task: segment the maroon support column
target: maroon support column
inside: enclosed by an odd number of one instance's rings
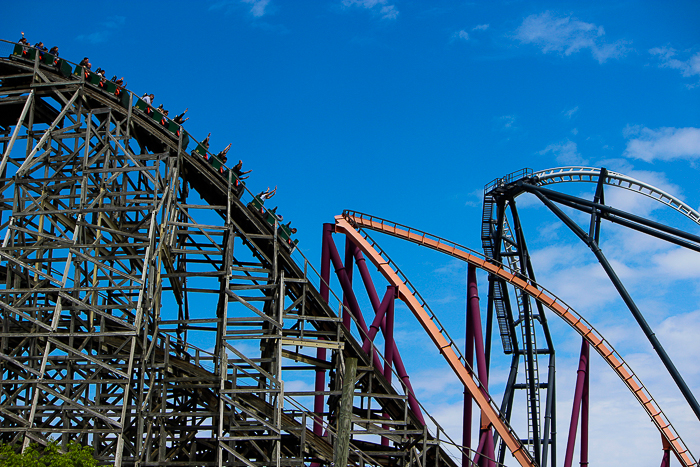
[[[661,467],[670,467],[670,462],[671,446],[669,442],[662,436],[663,451],[663,455],[661,465]]]
[[[471,465],[480,465],[481,460],[482,456],[481,452],[482,452],[486,444],[486,434],[482,432],[479,437],[479,442],[475,451],[475,455]],[[471,464],[463,464],[464,467]]]
[[[462,455],[462,466],[468,466],[471,446],[473,404],[471,395],[465,386],[464,393],[463,424],[463,432],[462,445],[465,447]],[[470,372],[473,364],[474,339],[471,314],[472,314],[470,303],[468,297],[466,309],[466,333],[465,352],[464,356],[469,367],[467,368]]]
[[[486,395],[488,392],[488,374],[486,363],[483,336],[481,325],[478,291],[476,276],[476,267],[470,264],[467,271],[468,314],[470,318],[470,324],[472,331],[476,361],[479,379],[482,384],[482,390]],[[483,426],[484,421],[482,417],[482,422],[481,437],[486,436],[484,443],[480,443],[483,447],[479,451],[482,455],[479,465],[486,466],[491,466],[494,458],[494,447],[492,433],[490,425]]]
[[[329,296],[330,270],[330,258],[328,244],[334,226],[328,223],[323,225],[322,249],[321,262],[321,274],[320,295],[327,304]],[[321,437],[323,433],[322,420],[322,415],[324,411],[324,395],[317,394],[314,398],[314,412],[316,415],[314,422],[313,433]],[[315,376],[315,391],[318,392],[324,391],[325,387],[325,370],[317,368]],[[317,359],[326,361],[326,348],[317,348]]]
[[[585,357],[586,361],[585,376],[581,402],[581,441],[580,464],[581,467],[588,467],[588,452],[589,416],[589,391],[590,367],[589,350],[590,346],[586,340]]]
[[[670,451],[668,450],[664,450],[664,453],[662,459],[661,466],[659,467],[670,467]]]
[[[580,408],[584,390],[588,363],[589,343],[584,339],[582,339],[582,344],[579,364],[577,372],[577,377],[570,425],[564,464],[564,467],[571,467],[573,458],[574,448]],[[586,447],[588,441],[586,438]]]
[[[376,315],[371,325],[370,325],[368,338],[363,345],[363,350],[365,353],[369,353],[372,343],[385,319],[384,319],[387,311],[390,306],[393,308],[393,304],[395,296],[394,286],[388,286],[387,291],[376,313]],[[391,360],[385,352],[385,358],[389,363]],[[387,331],[385,325],[385,335]]]
[[[393,363],[396,368],[398,374],[407,389],[409,405],[414,414],[417,416],[422,425],[426,425],[416,398],[402,359],[397,346],[394,341],[393,352]],[[369,298],[375,313],[378,313],[380,305],[379,299],[364,258],[358,248],[355,253],[356,263],[362,279],[368,293]],[[383,320],[380,325],[381,329],[385,332],[385,324]]]
[[[380,305],[379,298],[367,267],[366,261],[362,253],[359,249],[355,249],[355,260],[363,282],[367,291],[370,301],[375,312],[376,313]]]
[[[387,286],[387,291],[385,297],[388,296],[390,297],[386,312],[386,316],[385,345],[385,352],[384,350],[385,361],[384,376],[391,385],[392,377],[392,362],[395,345],[394,340],[394,299],[396,295],[396,286]],[[381,443],[385,446],[389,446],[389,439],[383,436]],[[384,418],[390,418],[388,413],[384,413]],[[377,317],[380,323],[382,319],[378,313]],[[384,425],[385,430],[389,428],[387,425]]]
[[[471,324],[473,332],[474,342],[474,349],[476,358],[478,374],[479,379],[483,385],[484,392],[488,392],[488,375],[486,365],[483,337],[481,326],[478,291],[476,280],[476,267],[470,264],[468,267],[468,298],[471,309]]]
[[[329,233],[327,235],[328,240],[327,243],[331,261],[335,269],[343,291],[348,300],[348,307],[355,317],[359,328],[363,343],[368,338],[369,332],[365,321],[350,282],[348,278],[338,251]],[[377,368],[382,369],[383,367],[376,350],[372,352],[373,362]]]
[[[345,252],[345,263],[344,268],[350,284],[352,284],[353,272],[353,266],[354,252],[357,248],[351,241],[349,237],[346,237]],[[347,298],[345,294],[343,294],[343,304],[344,306],[342,316],[343,325],[350,331],[351,319]]]

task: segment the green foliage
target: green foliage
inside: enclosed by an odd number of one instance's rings
[[[32,444],[22,453],[18,452],[20,447],[14,447],[8,444],[0,443],[0,467],[96,467],[98,464],[93,455],[93,448],[81,445],[75,442],[69,442],[66,453],[60,453],[57,441],[52,441],[44,448],[39,450],[36,445]]]

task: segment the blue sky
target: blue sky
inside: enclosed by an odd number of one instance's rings
[[[494,178],[525,167],[537,169],[571,165],[602,166],[641,179],[675,194],[697,208],[700,204],[697,180],[700,151],[700,3],[690,1],[492,2],[357,0],[282,1],[278,0],[232,0],[208,2],[74,2],[71,9],[57,2],[8,3],[0,20],[3,39],[17,40],[23,30],[30,41],[60,46],[61,56],[76,62],[86,55],[110,75],[124,76],[132,92],[150,92],[173,113],[189,108],[187,130],[200,140],[210,131],[213,151],[233,143],[229,159],[243,159],[245,169],[254,169],[248,185],[255,192],[277,185],[279,210],[299,228],[300,250],[318,265],[322,224],[348,207],[421,228],[479,250],[482,187]],[[588,317],[651,381],[652,393],[670,405],[674,422],[697,455],[700,430],[662,374],[651,351],[588,251],[534,200],[519,199],[539,280]],[[603,246],[695,392],[700,394],[700,371],[689,355],[700,351],[691,331],[699,327],[697,258],[663,245],[608,227]],[[619,465],[621,452],[641,466],[660,463],[659,438],[634,400],[599,359],[594,361],[595,465]],[[389,240],[381,241],[457,337],[463,335],[464,267],[446,258]],[[433,351],[429,365],[417,354],[410,364],[422,399],[459,440],[459,421],[454,417],[461,392]],[[549,318],[557,335],[561,438],[565,437],[572,387],[579,341],[562,325]],[[697,232],[697,226],[639,197],[612,193],[609,198],[616,206]],[[423,337],[405,314],[403,337],[407,344]],[[494,379],[507,370],[507,361],[495,360]],[[570,193],[590,195],[593,187],[565,187]],[[621,426],[635,435],[621,435]]]

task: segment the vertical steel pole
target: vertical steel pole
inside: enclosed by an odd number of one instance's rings
[[[321,263],[321,273],[320,294],[323,300],[328,303],[329,294],[330,272],[330,258],[328,242],[332,242],[331,233],[333,229],[333,224],[323,224],[322,248]],[[315,416],[313,428],[314,435],[322,436],[323,432],[322,420],[324,409],[324,396],[320,392],[324,391],[325,387],[325,370],[321,369],[316,369],[315,380],[314,412]],[[326,361],[326,348],[319,347],[317,350],[317,358],[322,361]]]
[[[471,446],[471,433],[473,409],[472,398],[471,394],[464,387],[463,428],[462,444],[464,448],[462,455],[462,466],[468,466]],[[472,314],[471,306],[469,298],[467,298],[466,313],[466,333],[465,352],[464,356],[470,370],[473,366],[474,338],[471,314]],[[467,287],[469,290],[469,281]]]
[[[665,450],[664,449],[663,454],[661,465],[660,467],[670,467],[670,450]]]
[[[477,366],[479,379],[482,384],[482,391],[488,394],[488,377],[481,324],[478,290],[476,278],[476,267],[470,264],[467,271],[468,291],[468,314],[472,331],[474,350]],[[479,451],[482,455],[480,465],[490,466],[494,458],[494,450],[493,437],[491,431],[490,426],[482,427],[482,434],[486,439],[481,450]]]
[[[387,308],[386,315],[385,349],[384,354],[386,361],[386,365],[384,371],[384,375],[390,384],[391,383],[392,377],[392,363],[395,346],[394,337],[394,297],[396,297],[397,291],[397,287],[391,285],[387,287],[387,294],[391,294],[392,298],[389,303]]]
[[[394,341],[394,297],[396,297],[397,291],[397,287],[391,285],[386,287],[388,288],[386,294],[391,296],[386,312],[386,316],[385,349],[384,353],[385,361],[384,375],[390,385],[392,380],[392,363],[395,344]],[[385,446],[389,446],[389,439],[386,437],[382,437],[381,444]],[[384,414],[384,418],[390,418],[389,414],[385,412]],[[390,426],[384,425],[385,430]]]
[[[582,338],[582,344],[577,376],[573,405],[565,457],[564,467],[571,467],[573,458],[579,415],[579,411],[581,404],[582,396],[584,389],[588,357],[588,342]]]
[[[555,401],[554,387],[555,385],[555,355],[553,351],[549,356],[548,375],[546,403],[545,416],[542,444],[542,461],[541,466],[546,467],[548,462],[549,447],[555,444],[554,434],[550,435],[550,429],[553,433],[555,429],[555,422],[553,419],[553,408]],[[554,455],[552,458],[552,467],[556,467],[554,463]]]
[[[469,264],[468,269],[468,295],[471,319],[471,324],[474,342],[474,349],[476,358],[478,374],[479,379],[483,385],[483,390],[488,393],[488,373],[487,375],[483,338],[480,315],[478,290],[476,282],[476,269],[474,265]]]
[[[540,453],[541,445],[539,423],[539,385],[539,374],[535,374],[535,366],[539,370],[537,363],[537,358],[535,338],[533,311],[529,297],[523,293],[522,300],[523,324],[525,332],[523,345],[526,352],[525,365],[527,388],[529,395],[529,404],[530,410],[529,417],[532,428],[532,434],[533,452],[536,463],[540,463]],[[517,240],[521,272],[525,275],[530,260],[521,223],[514,199],[510,198],[510,208]]]
[[[671,446],[667,439],[663,436],[662,435],[663,455],[661,465],[661,467],[670,467],[670,462]]]
[[[345,261],[344,265],[346,274],[351,285],[352,285],[353,273],[353,266],[354,252],[357,248],[352,242],[349,237],[346,237],[345,250]],[[342,318],[343,324],[349,331],[351,323],[351,318],[346,294],[344,292],[343,297],[343,306]]]
[[[590,374],[589,370],[590,366],[589,351],[590,346],[586,340],[584,345],[582,345],[582,353],[585,347],[585,358],[586,362],[584,380],[581,403],[581,442],[580,463],[581,467],[588,467],[588,444],[589,440],[588,436],[589,432],[589,384]]]

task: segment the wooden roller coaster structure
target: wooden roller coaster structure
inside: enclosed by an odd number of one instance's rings
[[[540,427],[539,391],[554,387],[554,379],[540,384],[536,355],[547,354],[553,369],[554,348],[537,349],[534,326],[546,326],[543,309],[551,310],[580,334],[622,379],[659,430],[667,446],[684,466],[698,465],[690,451],[637,376],[608,342],[583,317],[534,281],[523,239],[508,228],[505,211],[514,207],[514,197],[528,190],[542,194],[546,184],[575,180],[615,185],[645,194],[699,222],[697,213],[669,194],[621,175],[596,169],[572,168],[507,176],[487,186],[482,234],[485,256],[441,238],[373,216],[347,211],[324,227],[322,263],[318,272],[298,250],[291,230],[227,166],[183,128],[126,89],[68,61],[20,44],[0,42],[0,261],[0,440],[17,444],[77,441],[93,447],[98,461],[119,466],[288,466],[299,465],[443,466],[503,464],[505,449],[523,466],[556,465],[553,417],[547,408],[545,428]],[[489,394],[485,369],[474,370],[471,355],[465,359],[427,304],[366,230],[378,231],[448,254],[490,274],[489,319],[496,315],[505,352],[525,360],[526,384],[518,386],[513,375],[509,394],[499,407]],[[473,451],[468,441],[454,442],[418,402],[393,335],[395,299],[405,301],[481,411],[481,443]],[[510,426],[513,389],[528,389],[528,436],[521,439]],[[354,265],[359,269],[374,312],[367,323],[352,285]],[[364,259],[375,265],[390,285],[380,301]],[[344,261],[330,234],[342,233],[347,237]],[[697,239],[660,229],[678,243],[695,244]],[[484,344],[480,328],[473,338],[483,363]],[[331,291],[333,268],[340,284],[340,297]],[[512,305],[506,286],[516,288],[517,300]],[[513,307],[520,307],[525,319],[513,320]],[[604,212],[598,200],[586,210]],[[606,210],[598,219],[622,216]],[[551,408],[555,396],[548,393],[546,407]],[[381,332],[384,349],[374,342]],[[516,327],[522,326],[520,347]]]

